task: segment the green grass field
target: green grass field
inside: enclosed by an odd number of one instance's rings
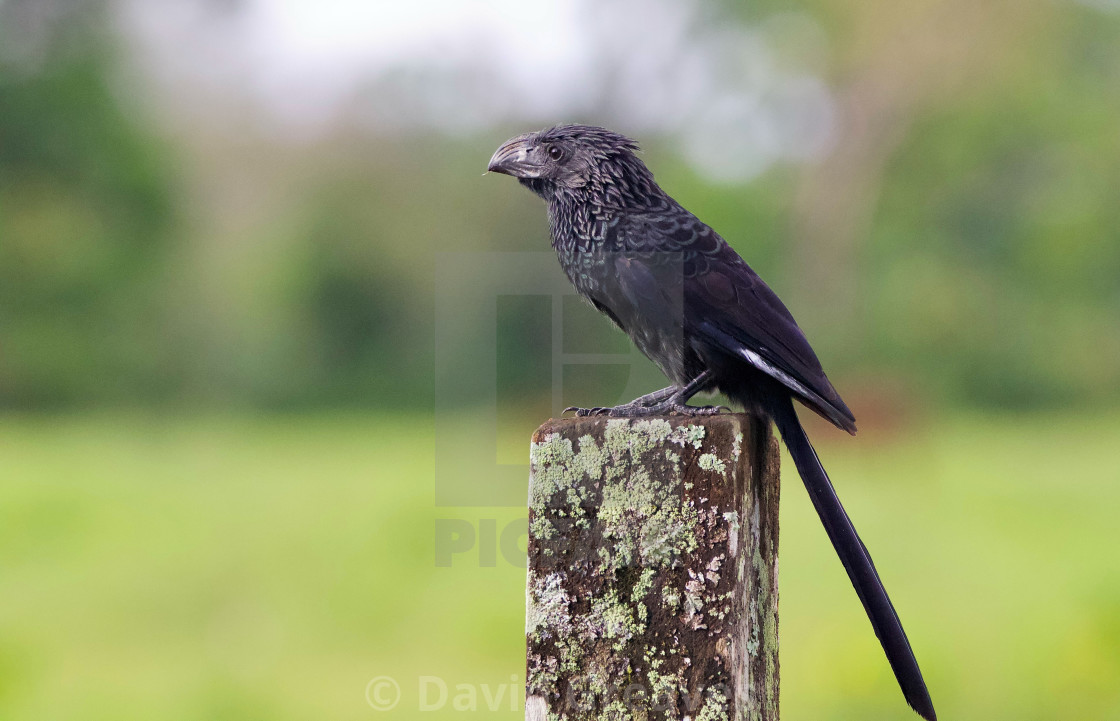
[[[432,420],[419,415],[411,423],[363,416],[168,419],[100,417],[0,420],[0,719],[235,720],[522,717],[509,708],[510,687],[520,690],[523,661],[524,570],[502,561],[480,568],[477,555],[463,554],[449,569],[434,566],[435,518],[495,518],[499,529],[524,514],[520,509],[451,509],[434,507]],[[869,432],[852,441],[831,433],[820,451],[902,614],[943,719],[1120,719],[1120,416],[1021,417],[957,415],[886,439]],[[799,484],[787,471],[782,510],[781,577],[782,706],[785,719],[911,719],[870,629]],[[382,674],[395,677],[403,693],[396,710],[381,714],[367,704],[366,684]],[[449,690],[443,710],[421,711],[420,677],[439,677]],[[478,694],[473,712],[455,710],[456,684],[473,684]]]

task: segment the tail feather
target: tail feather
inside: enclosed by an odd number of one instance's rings
[[[937,721],[934,708],[916,659],[897,615],[868,552],[845,511],[798,418],[790,400],[784,399],[774,415],[774,419],[828,535],[847,572],[880,641],[908,704],[927,721]]]

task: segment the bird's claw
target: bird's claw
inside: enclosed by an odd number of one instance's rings
[[[563,413],[574,412],[576,417],[583,417],[605,415],[609,414],[610,411],[614,410],[613,408],[597,407],[585,408],[572,406],[564,409]]]

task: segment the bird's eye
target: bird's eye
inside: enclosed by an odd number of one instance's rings
[[[547,152],[550,158],[554,161],[559,161],[563,156],[563,152],[561,148],[554,145],[549,147]]]

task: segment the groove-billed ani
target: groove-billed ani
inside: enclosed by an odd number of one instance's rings
[[[577,413],[626,417],[669,413],[700,414],[718,413],[718,408],[684,405],[695,393],[721,391],[748,410],[774,419],[826,530],[864,606],[908,703],[924,718],[935,721],[934,708],[909,642],[867,551],[849,519],[799,421],[792,401],[796,399],[840,428],[855,434],[854,416],[832,386],[801,330],[780,300],[723,239],[662,190],[636,153],[635,141],[596,126],[564,125],[512,138],[495,152],[487,169],[511,175],[547,202],[552,244],[567,275],[580,294],[618,325],[674,385],[613,408],[575,409]]]

